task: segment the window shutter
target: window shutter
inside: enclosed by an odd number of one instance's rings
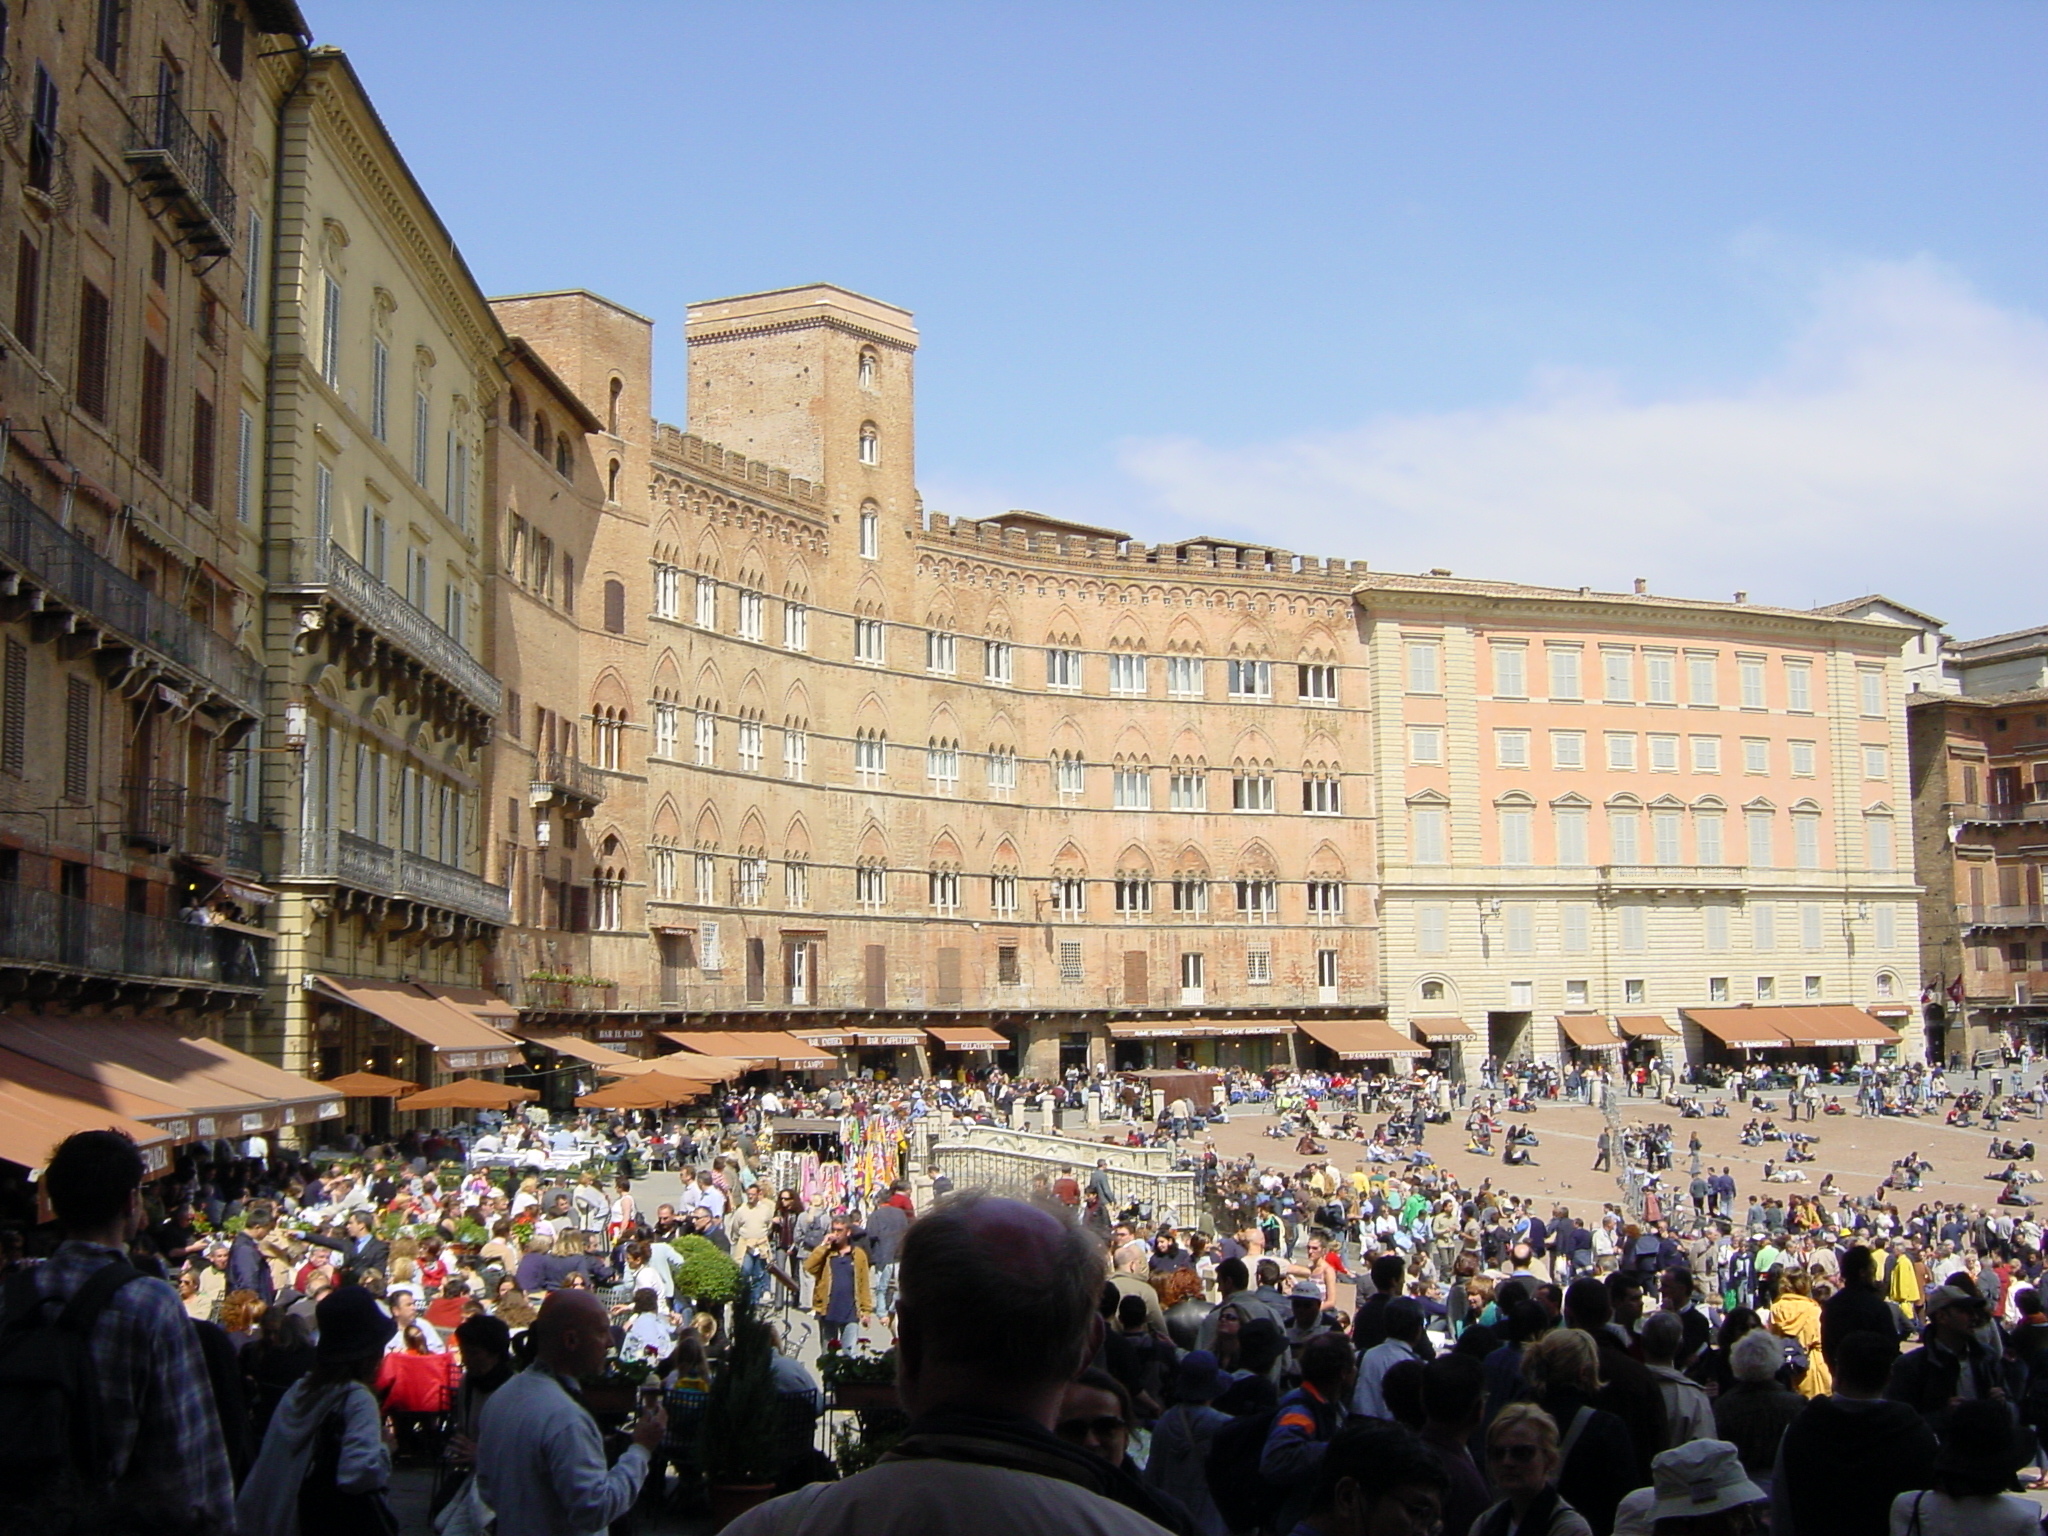
[[[18,776],[25,772],[25,732],[27,699],[27,648],[11,638],[6,642],[4,672],[4,694],[0,694],[0,708],[4,708],[4,721],[0,721],[0,769]]]
[[[937,1003],[941,1005],[957,1005],[962,1002],[962,990],[960,955],[959,949],[952,947],[943,947],[937,950]]]
[[[74,677],[68,680],[65,740],[64,795],[69,800],[85,800],[90,792],[90,747],[92,688],[85,680]]]
[[[15,288],[14,327],[17,339],[26,350],[36,351],[40,300],[40,254],[38,248],[24,235],[19,238]]]
[[[876,1009],[885,1007],[887,995],[886,976],[886,948],[881,945],[866,945],[863,952],[864,990],[864,1006]]]
[[[748,938],[746,942],[746,958],[745,997],[748,1002],[765,1002],[766,984],[765,955],[765,941],[760,938]]]
[[[1142,950],[1127,950],[1123,956],[1123,981],[1124,1001],[1126,1006],[1145,1006],[1148,1001],[1148,954]]]
[[[590,890],[588,886],[575,886],[570,889],[571,905],[569,928],[572,932],[589,932]]]
[[[211,510],[214,502],[216,486],[217,425],[214,403],[206,395],[195,392],[193,399],[193,438],[191,464],[191,497],[200,507]]]

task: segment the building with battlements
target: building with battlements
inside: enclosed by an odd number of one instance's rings
[[[606,799],[585,824],[601,871],[552,953],[569,956],[581,985],[499,978],[530,1017],[632,1050],[688,1028],[795,1027],[864,1068],[1000,1060],[1019,1069],[1393,1059],[1430,1054],[1461,1070],[1485,1055],[1827,1053],[1892,1044],[1915,953],[1914,887],[1890,827],[1905,805],[1899,627],[1862,618],[1650,597],[1380,575],[1354,563],[1206,538],[1154,546],[1032,512],[961,521],[924,510],[915,483],[914,322],[899,308],[822,284],[695,305],[688,320],[690,430],[624,419],[592,441],[610,486],[579,627],[609,648],[581,662],[587,760],[643,810]],[[604,302],[573,293],[517,300],[524,341],[594,406],[645,398],[645,333],[623,337]],[[1712,1009],[1740,1007],[1768,1022],[1749,1030]]]

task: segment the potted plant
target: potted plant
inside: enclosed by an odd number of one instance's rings
[[[733,1518],[773,1496],[778,1469],[779,1394],[772,1371],[773,1344],[768,1323],[756,1314],[750,1299],[742,1293],[732,1299],[733,1318],[726,1364],[712,1385],[702,1421],[702,1464],[705,1470],[714,1527],[721,1529]]]
[[[893,1349],[877,1354],[856,1353],[839,1349],[835,1340],[819,1360],[819,1377],[835,1408],[859,1410],[895,1409],[899,1406],[896,1391],[896,1357]]]
[[[699,1305],[714,1312],[735,1297],[739,1291],[738,1266],[731,1256],[703,1237],[695,1234],[684,1234],[672,1240],[672,1246],[684,1261],[675,1279],[676,1293],[689,1297]]]

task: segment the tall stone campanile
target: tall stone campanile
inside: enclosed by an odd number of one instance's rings
[[[898,547],[917,515],[914,467],[914,358],[918,337],[909,311],[825,283],[692,304],[688,312],[689,430],[709,441],[825,485],[831,507],[850,543],[859,537],[857,520],[864,509],[873,513],[883,547]]]

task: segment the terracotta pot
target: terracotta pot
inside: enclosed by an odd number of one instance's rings
[[[775,1489],[773,1483],[745,1484],[722,1484],[713,1482],[708,1487],[709,1509],[713,1530],[721,1530],[734,1519],[774,1497]]]

